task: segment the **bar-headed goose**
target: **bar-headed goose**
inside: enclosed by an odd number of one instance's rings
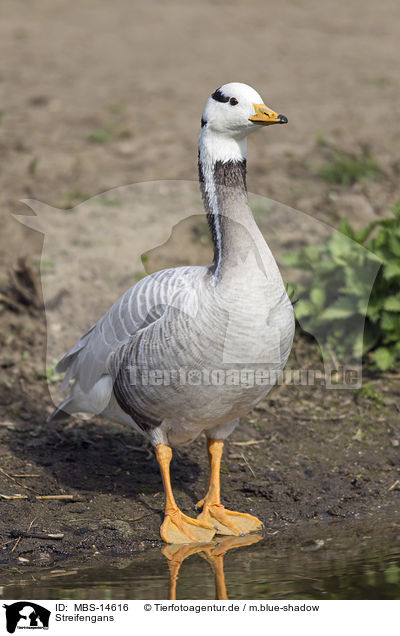
[[[220,500],[220,462],[225,438],[231,433],[241,417],[268,393],[286,362],[291,349],[294,329],[293,311],[276,263],[255,222],[249,205],[246,187],[246,143],[248,134],[269,125],[287,123],[287,119],[268,108],[254,89],[242,83],[229,83],[216,90],[208,100],[202,117],[199,141],[199,180],[214,246],[213,265],[171,268],[151,274],[130,288],[57,364],[56,372],[65,372],[64,389],[73,383],[69,394],[56,411],[95,413],[131,425],[150,439],[155,449],[163,480],[166,500],[164,521],[161,527],[161,537],[168,543],[209,542],[215,533],[241,535],[260,529],[262,522],[252,515],[225,509]],[[209,488],[206,495],[197,505],[203,509],[196,520],[182,513],[175,502],[171,486],[169,468],[172,455],[171,447],[189,443],[202,432],[206,433],[210,468]]]

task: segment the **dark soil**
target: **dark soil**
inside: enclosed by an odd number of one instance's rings
[[[12,568],[22,564],[28,567],[64,565],[70,561],[87,564],[91,557],[100,555],[107,558],[139,552],[161,543],[158,532],[162,520],[163,492],[157,464],[151,449],[130,429],[96,418],[90,421],[72,419],[66,423],[45,423],[45,416],[50,408],[46,381],[39,378],[41,369],[37,366],[45,332],[41,316],[36,317],[32,330],[25,330],[26,316],[7,313],[1,317],[8,322],[8,358],[3,361],[1,395],[0,494],[8,496],[18,494],[26,495],[27,499],[3,499],[1,503],[1,562],[10,566],[9,576],[16,578]],[[261,518],[268,533],[279,531],[281,540],[291,542],[295,536],[304,538],[332,534],[331,521],[359,520],[367,526],[389,517],[395,520],[399,512],[400,478],[398,465],[400,380],[392,375],[370,380],[366,390],[328,390],[322,387],[279,386],[244,419],[227,443],[222,467],[223,499],[227,507],[250,512]],[[206,489],[207,463],[204,440],[199,439],[186,449],[175,452],[172,467],[173,484],[177,500],[185,512],[195,515],[194,506]],[[312,365],[318,364],[317,351],[313,342],[298,338],[289,365],[296,366],[306,355]],[[62,539],[20,537],[25,532],[62,533]],[[72,501],[36,500],[36,495],[63,495],[73,495]],[[26,474],[37,477],[13,477]]]

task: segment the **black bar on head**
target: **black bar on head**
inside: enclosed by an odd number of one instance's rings
[[[219,87],[211,96],[214,100],[224,103],[228,102],[230,98],[228,97],[230,96],[225,96],[221,91]]]

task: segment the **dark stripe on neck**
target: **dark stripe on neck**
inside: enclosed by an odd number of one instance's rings
[[[214,249],[214,255],[213,259],[214,267],[215,268],[219,260],[219,250],[217,236],[215,214],[214,216],[209,198],[206,192],[206,188],[203,170],[200,159],[200,153],[199,151],[198,166],[199,180],[201,193],[206,214],[206,216],[210,231]]]
[[[214,178],[217,186],[223,186],[239,188],[247,191],[246,180],[246,159],[242,159],[241,161],[233,161],[231,160],[226,162],[218,161],[214,164]]]
[[[246,179],[246,159],[239,161],[226,161],[228,162],[217,161],[213,166],[212,174],[214,190],[214,202],[220,199],[221,191],[224,187],[231,187],[242,192],[247,192]],[[220,261],[221,256],[220,249],[222,218],[219,210],[214,210],[206,188],[205,179],[199,153],[198,167],[200,187],[207,219],[211,234],[214,250],[213,266],[215,271]]]

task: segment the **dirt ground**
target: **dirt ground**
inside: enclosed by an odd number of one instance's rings
[[[335,227],[343,216],[359,228],[375,218],[388,216],[391,205],[399,198],[400,146],[400,83],[398,73],[400,10],[397,0],[341,2],[309,0],[236,2],[160,2],[87,0],[73,6],[65,0],[3,0],[0,10],[0,114],[0,199],[1,221],[0,254],[0,496],[24,495],[28,498],[0,500],[0,563],[9,566],[8,576],[16,577],[20,566],[48,567],[71,560],[85,562],[95,554],[114,555],[139,552],[158,544],[163,496],[155,456],[130,429],[98,419],[46,424],[45,419],[52,408],[48,384],[57,389],[57,378],[46,369],[46,324],[38,272],[43,236],[18,223],[10,214],[30,214],[20,199],[37,199],[58,208],[71,208],[99,193],[128,184],[156,180],[195,180],[200,117],[207,95],[227,81],[242,81],[254,86],[270,106],[289,116],[289,126],[273,128],[249,141],[248,190],[277,200]],[[284,540],[331,532],[331,520],[357,520],[377,529],[383,519],[399,520],[400,373],[373,374],[364,369],[364,389],[352,391],[290,385],[277,387],[241,424],[227,443],[223,463],[223,495],[226,506],[251,512],[262,519],[268,532],[278,531]],[[175,453],[172,472],[177,500],[189,515],[206,487],[207,461],[203,440]],[[336,151],[372,153],[382,172],[377,180],[346,186],[329,184],[317,176],[318,167]],[[151,258],[149,267],[209,262],[210,247],[198,220],[195,227],[189,222],[176,232]],[[58,326],[60,353],[79,336],[78,325],[91,324],[101,315],[94,306],[85,303],[87,279],[70,276],[77,304],[72,307],[78,323],[68,320]],[[138,266],[131,264],[127,276],[96,277],[96,294],[107,307],[128,285]],[[289,364],[292,369],[322,366],[315,342],[298,334]],[[152,220],[154,235],[175,223],[169,209]],[[43,274],[54,280],[59,276],[63,243]],[[63,539],[24,538],[22,532],[63,533]],[[71,495],[71,501],[36,500],[37,495]],[[77,229],[65,227],[64,243],[74,244]],[[108,255],[103,245],[94,256],[99,262]],[[129,262],[129,246],[122,247],[121,260]]]

